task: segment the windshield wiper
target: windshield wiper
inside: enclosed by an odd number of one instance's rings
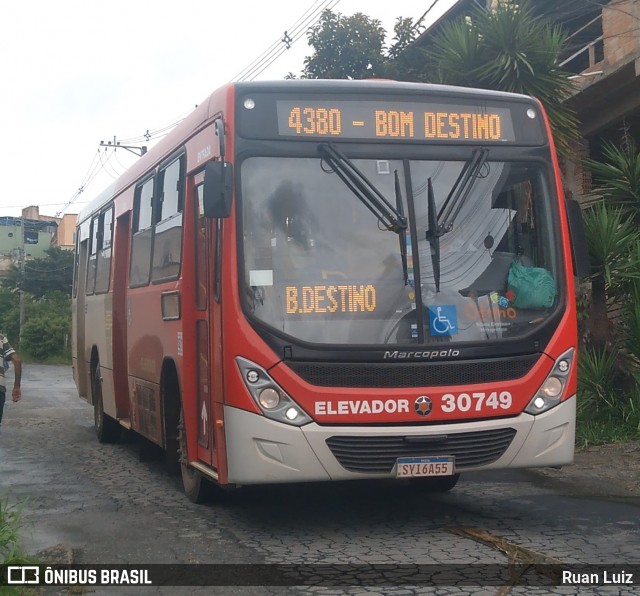
[[[403,232],[407,227],[406,217],[391,204],[385,198],[369,179],[345,156],[333,145],[325,144],[319,144],[318,149],[323,159],[351,191],[374,215],[384,229],[398,233]]]
[[[469,194],[487,159],[489,150],[485,148],[478,148],[473,151],[472,156],[465,164],[442,207],[436,216],[436,209],[434,193],[431,178],[428,179],[428,228],[426,232],[426,238],[431,247],[431,256],[436,292],[439,292],[440,284],[440,237],[453,229],[453,224],[465,203]]]
[[[453,224],[464,204],[477,178],[479,177],[480,171],[487,159],[489,150],[485,148],[478,148],[473,151],[472,156],[465,164],[460,174],[438,214],[438,224],[447,232],[453,228]]]
[[[406,286],[408,282],[407,246],[407,237],[401,229],[398,233],[401,259],[403,270],[403,275],[404,285]],[[401,189],[398,170],[394,170],[394,177],[396,201],[396,209],[401,218],[406,222],[404,211]]]
[[[427,195],[428,201],[428,229],[426,233],[426,238],[429,242],[431,247],[431,258],[434,277],[434,281],[436,288],[436,292],[439,292],[440,282],[440,237],[448,231],[438,224],[438,218],[436,212],[436,207],[431,176],[428,179],[428,191]]]

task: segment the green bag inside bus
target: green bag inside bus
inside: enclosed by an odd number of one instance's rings
[[[511,265],[508,276],[508,290],[516,296],[512,301],[512,305],[517,308],[530,309],[546,309],[552,307],[555,301],[557,294],[557,289],[555,281],[549,271],[543,268],[524,266],[515,259]]]

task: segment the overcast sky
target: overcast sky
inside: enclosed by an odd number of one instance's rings
[[[305,57],[311,54],[302,25],[316,20],[320,9],[327,6],[347,17],[359,11],[380,21],[390,35],[397,16],[419,18],[435,0],[274,0],[268,1],[246,0],[33,0],[4,3],[0,32],[0,174],[0,216],[20,216],[22,207],[39,204],[41,214],[76,213],[137,159],[124,149],[112,150],[99,149],[100,141],[140,140],[145,133],[159,131],[180,120],[217,87],[239,76],[268,51],[273,64],[252,74],[257,80],[282,79],[290,72],[300,75]],[[286,30],[299,40],[277,58],[278,42]],[[441,14],[456,0],[436,0],[428,20]]]

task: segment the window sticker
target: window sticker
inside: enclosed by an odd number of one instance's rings
[[[273,286],[273,270],[250,270],[249,275],[249,286]]]
[[[438,305],[429,307],[429,319],[430,331],[432,336],[448,336],[459,334],[457,316],[457,308],[453,305]]]

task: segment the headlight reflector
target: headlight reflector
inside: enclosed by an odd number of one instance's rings
[[[525,409],[524,411],[533,415],[538,415],[549,410],[559,404],[564,393],[573,366],[575,354],[575,350],[571,348],[557,359],[552,369],[536,394]]]
[[[541,390],[546,396],[551,398],[556,397],[561,394],[563,388],[563,384],[561,380],[554,376],[552,376],[547,378],[544,384],[542,385]]]
[[[266,409],[271,410],[277,407],[280,400],[280,396],[277,390],[271,387],[266,388],[261,390],[259,396],[259,403],[262,407]]]

